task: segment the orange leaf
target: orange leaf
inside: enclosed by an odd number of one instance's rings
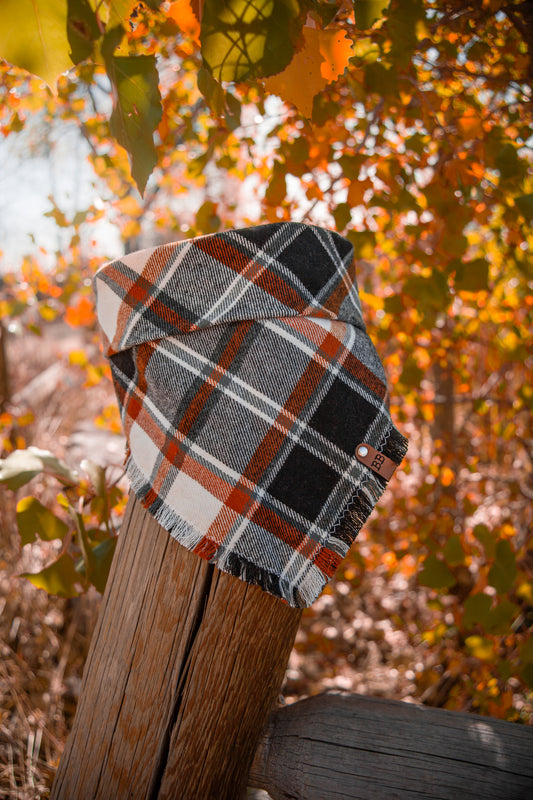
[[[314,31],[319,34],[319,49],[323,59],[321,66],[321,75],[329,82],[335,81],[339,76],[343,74],[350,58],[353,54],[353,41],[349,39],[344,31],[332,29]]]
[[[473,138],[482,132],[482,120],[480,114],[473,108],[468,108],[464,113],[457,121],[457,125],[461,133],[467,138]]]
[[[373,186],[371,180],[367,178],[363,180],[355,180],[351,181],[348,191],[347,200],[350,206],[354,207],[363,203],[365,191]]]
[[[192,39],[198,44],[200,44],[200,25],[198,19],[193,10],[190,0],[175,0],[169,7],[166,16],[173,20],[183,33]]]
[[[336,79],[344,70],[352,53],[352,43],[341,30],[320,30],[304,26],[303,33],[305,45],[293,58],[288,67],[281,73],[266,79],[264,83],[267,92],[278,95],[284,100],[295,105],[302,116],[311,117],[312,113],[314,96],[322,91],[328,83]]]
[[[88,298],[82,297],[76,306],[70,306],[67,310],[65,316],[65,321],[70,325],[75,327],[82,326],[90,326],[95,320],[94,305]]]
[[[455,479],[455,474],[450,467],[445,466],[441,469],[441,473],[440,478],[442,485],[446,486],[450,486],[454,483]]]

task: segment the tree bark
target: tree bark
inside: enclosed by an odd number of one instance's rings
[[[468,714],[415,706],[407,703],[350,695],[319,695],[274,711],[254,760],[249,779],[250,786],[267,790],[273,800],[423,800],[529,800],[533,795],[533,729],[519,724]]]
[[[261,590],[223,573],[176,543],[132,496],[129,503],[85,669],[81,696],[73,727],[51,791],[51,800],[197,800],[240,798],[246,787],[248,772],[264,725],[279,692],[301,613]]]
[[[10,399],[10,387],[7,352],[7,335],[5,327],[0,319],[0,412],[4,411],[6,405]]]

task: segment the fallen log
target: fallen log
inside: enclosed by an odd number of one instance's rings
[[[275,711],[272,715],[253,763],[249,779],[250,786],[267,790],[273,800],[413,800],[480,800],[531,800],[533,796],[533,728],[486,717],[417,706],[408,703],[351,695],[324,694],[303,700]]]

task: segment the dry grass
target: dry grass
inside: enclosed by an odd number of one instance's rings
[[[35,571],[49,559],[53,545],[27,545],[22,553],[15,522],[16,498],[0,485],[0,791],[0,800],[34,800],[47,797],[70,728],[80,691],[83,668],[100,601],[96,592],[69,601],[51,597],[16,576],[23,570]],[[385,567],[364,575],[358,589],[340,579],[329,594],[325,594],[306,612],[290,662],[284,692],[288,701],[331,688],[420,702],[422,693],[415,679],[416,669],[428,655],[418,635],[421,621],[427,613],[425,591],[398,575],[387,581]],[[57,386],[40,400],[34,424],[23,431],[29,442],[51,450],[72,463],[73,451],[68,449],[74,434],[115,398],[107,381],[90,389],[83,388],[83,374],[64,370]],[[67,328],[54,328],[54,336],[42,340],[26,338],[10,342],[10,363],[19,365],[12,379],[12,391],[17,394],[37,375],[58,361],[65,361],[65,352],[82,344]],[[433,690],[443,692],[442,697],[427,698],[434,706],[444,703],[449,690],[445,674],[434,681]],[[522,721],[532,723],[533,711],[524,696],[522,700]],[[32,490],[42,499],[46,489],[36,478]],[[367,534],[361,533],[358,546],[364,549]],[[390,621],[401,618],[401,627]]]
[[[15,519],[16,496],[0,485],[0,685],[0,800],[30,800],[47,797],[71,724],[78,699],[83,667],[101,599],[96,592],[69,600],[49,596],[17,575],[24,571],[38,571],[50,557],[54,545],[29,545],[21,550]],[[83,344],[78,336],[65,326],[54,326],[44,340],[36,337],[12,338],[9,343],[8,361],[17,368],[11,370],[11,393],[18,399],[32,380],[49,370],[49,385],[34,384],[32,401],[37,398],[39,406],[31,406],[36,419],[29,427],[21,430],[27,442],[52,451],[76,467],[68,446],[73,434],[81,423],[91,419],[113,398],[112,388],[106,383],[88,390],[83,388],[83,373],[67,369],[67,353]],[[34,494],[46,503],[47,488],[37,478],[19,493]],[[48,370],[55,364],[65,368]]]

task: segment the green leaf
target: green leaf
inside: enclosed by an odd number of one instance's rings
[[[265,77],[281,72],[291,61],[294,51],[294,44],[302,28],[304,17],[296,0],[204,0],[200,36],[204,65],[218,81],[242,81],[249,78]]]
[[[358,28],[365,30],[371,27],[376,21],[382,17],[384,10],[390,5],[390,0],[354,0],[354,5],[355,21]]]
[[[0,4],[0,57],[12,64],[22,68],[42,78],[54,91],[57,78],[72,67],[73,63],[70,54],[70,45],[67,34],[67,5],[65,0],[3,0]]]
[[[394,315],[400,314],[404,308],[401,295],[397,294],[392,295],[388,296],[384,299],[384,309],[386,313]]]
[[[45,471],[53,475],[66,485],[74,485],[77,481],[76,473],[69,469],[65,463],[57,458],[51,453],[32,446],[24,450],[16,450],[5,459],[0,459],[0,483],[5,483],[8,489],[15,490],[26,484],[40,472]]]
[[[489,616],[492,604],[492,600],[489,595],[482,593],[477,593],[467,598],[464,603],[463,623],[465,628],[468,629],[479,623],[485,627]]]
[[[225,96],[226,102],[226,107],[224,115],[226,124],[229,130],[232,131],[236,130],[241,124],[241,111],[242,109],[240,101],[234,95],[229,92],[227,92]]]
[[[354,247],[354,259],[365,259],[369,260],[373,258],[375,254],[376,242],[375,234],[371,231],[349,231],[347,237]]]
[[[96,15],[91,6],[88,0],[67,0],[68,15],[67,20],[67,35],[71,51],[70,54],[71,59],[74,63],[78,63],[92,56],[94,49],[94,43],[101,35]]]
[[[528,194],[520,196],[514,198],[515,203],[520,212],[525,218],[528,222],[533,220],[533,194]]]
[[[411,387],[418,387],[425,374],[425,373],[418,365],[416,361],[411,357],[407,357],[399,380],[405,385]]]
[[[381,96],[385,96],[398,93],[398,88],[397,73],[394,67],[387,68],[381,62],[368,63],[365,68],[365,88],[370,92],[375,93]]]
[[[333,212],[333,214],[335,221],[336,227],[338,231],[343,231],[346,227],[351,221],[351,206],[345,202],[338,205]]]
[[[456,566],[465,562],[465,553],[463,549],[460,536],[454,535],[450,535],[446,543],[443,552],[444,559],[449,566]]]
[[[315,125],[322,126],[337,116],[340,111],[340,104],[330,99],[323,93],[320,93],[314,96],[313,101],[312,121]]]
[[[353,50],[353,58],[359,63],[363,64],[376,61],[380,56],[380,49],[378,44],[369,37],[359,37],[354,41]]]
[[[17,506],[16,520],[21,540],[23,546],[34,541],[37,533],[40,539],[47,541],[51,541],[55,539],[62,539],[68,531],[68,526],[48,509],[39,502],[36,498],[29,496],[20,500]]]
[[[511,589],[517,574],[516,561],[516,556],[508,540],[502,540],[497,542],[495,550],[495,562],[489,571],[488,580],[491,586],[495,588],[499,594],[503,594]]]
[[[225,93],[223,88],[204,66],[198,71],[197,80],[198,89],[204,97],[209,108],[216,116],[220,117],[224,113],[225,107]]]
[[[418,133],[416,133],[411,136],[407,138],[404,142],[406,149],[410,150],[416,153],[417,155],[422,156],[426,150],[427,145],[425,137]]]
[[[448,285],[445,276],[436,270],[429,276],[413,275],[407,279],[403,287],[403,294],[410,296],[417,301],[419,308],[423,308],[432,309],[438,311],[445,309],[448,303],[449,295]]]
[[[496,536],[490,531],[486,525],[482,524],[477,524],[473,530],[473,534],[478,541],[482,544],[487,558],[490,559],[494,557],[496,545]]]
[[[392,41],[391,55],[399,67],[405,68],[410,64],[412,54],[417,46],[418,40],[417,31],[418,23],[425,21],[426,15],[423,0],[403,0],[394,4],[388,15],[387,29]]]
[[[162,117],[161,96],[159,90],[155,56],[108,56],[106,58],[106,69],[114,90],[114,105],[110,120],[111,130],[118,142],[127,150],[130,160],[132,176],[142,195],[148,179],[157,162],[157,157],[153,137],[154,132]]]
[[[71,598],[79,595],[79,591],[75,587],[79,580],[79,576],[76,571],[72,559],[64,553],[59,559],[38,573],[24,573],[19,576],[27,579],[38,588],[43,589],[49,594],[57,595],[63,597]]]
[[[453,574],[444,562],[434,555],[429,555],[425,560],[423,569],[418,576],[418,580],[421,585],[436,589],[444,589],[449,588],[455,584],[456,580]]]
[[[475,292],[488,290],[489,272],[489,264],[485,259],[479,258],[466,263],[462,262],[458,264],[455,279],[455,288],[460,291],[466,291]]]
[[[518,615],[519,609],[517,605],[506,599],[504,599],[491,611],[485,623],[485,628],[488,633],[501,635],[505,635],[511,631],[512,624]]]
[[[528,662],[521,670],[520,674],[524,682],[529,688],[533,690],[533,664]]]
[[[78,481],[77,473],[69,468],[65,462],[55,456],[51,452],[31,446],[26,451],[40,459],[43,469],[56,477],[62,482],[67,485],[75,485]]]
[[[512,677],[515,672],[514,668],[510,661],[506,659],[498,660],[497,668],[499,675],[502,680],[506,682]]]
[[[117,542],[117,537],[110,537],[105,539],[94,547],[91,552],[91,573],[90,578],[91,582],[100,593],[104,593],[106,584]],[[79,559],[75,568],[79,574],[86,575],[86,569],[84,559]]]
[[[502,179],[509,179],[521,173],[521,162],[518,156],[515,146],[510,143],[506,143],[501,149],[496,156],[495,161],[495,166],[499,171]]]
[[[362,155],[352,155],[346,154],[339,158],[338,162],[342,170],[343,177],[353,180],[358,179],[361,169],[362,164],[366,161],[366,157]]]
[[[524,663],[533,664],[533,637],[529,637],[523,644],[520,650],[520,660]]]
[[[43,465],[41,460],[29,450],[16,450],[5,459],[0,460],[0,483],[4,483],[8,489],[15,491],[26,484],[43,470]]]

